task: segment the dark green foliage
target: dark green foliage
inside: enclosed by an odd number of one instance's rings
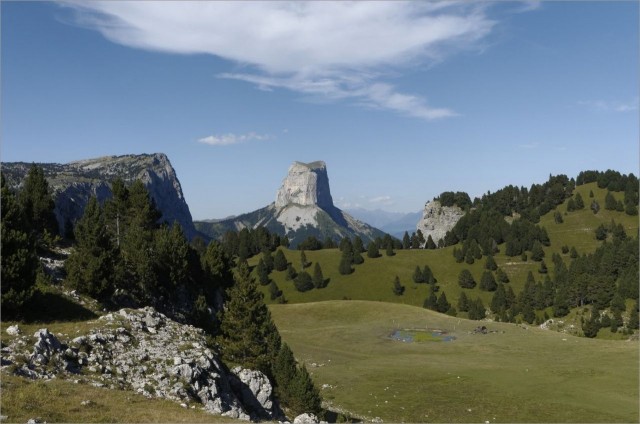
[[[463,288],[471,289],[475,287],[476,283],[472,275],[469,270],[465,269],[463,269],[460,273],[458,279],[458,284]]]
[[[298,291],[302,292],[310,290],[314,288],[314,284],[310,275],[305,271],[301,271],[297,276],[294,281],[295,286]]]
[[[441,313],[446,313],[450,310],[451,306],[451,305],[448,301],[444,292],[442,292],[439,297],[437,301],[436,308],[437,311]]]
[[[403,247],[405,250],[410,248],[411,246],[411,241],[410,239],[407,231],[405,231],[402,241]]]
[[[458,310],[462,312],[468,312],[469,308],[469,300],[466,295],[467,294],[463,291],[462,291],[458,299]]]
[[[521,255],[521,259],[523,262],[527,262],[528,258],[527,254],[524,251]]]
[[[464,255],[461,249],[456,248],[454,247],[453,251],[453,255],[456,261],[456,263],[462,263],[464,260]]]
[[[627,327],[632,330],[636,330],[639,329],[639,304],[637,299],[634,304],[630,311],[630,315]]]
[[[528,303],[523,306],[522,315],[523,313],[523,320],[529,324],[533,324],[536,317],[533,307],[529,304]]]
[[[576,193],[575,198],[575,206],[577,210],[579,210],[584,209],[585,205],[582,196],[581,197],[580,193]]]
[[[337,246],[335,242],[331,237],[327,237],[322,244],[323,247],[321,248],[326,249],[332,249],[337,247]],[[311,249],[306,249],[309,250],[313,250]]]
[[[277,250],[274,256],[274,269],[277,271],[283,271],[287,269],[288,262],[284,254],[282,249],[277,249]]]
[[[617,204],[617,203],[614,197],[610,191],[609,190],[605,196],[605,209],[608,210],[616,210]]]
[[[576,246],[572,246],[570,252],[570,258],[574,259],[578,257],[578,253],[575,247]]]
[[[548,270],[548,269],[544,260],[542,260],[538,269],[538,273],[543,274],[547,274]]]
[[[484,271],[482,275],[479,287],[481,290],[488,291],[495,291],[497,288],[497,284],[495,279],[493,275],[490,271]]]
[[[386,256],[394,256],[395,254],[394,250],[393,249],[393,244],[390,243],[389,245],[388,243],[385,249],[385,252]]]
[[[569,247],[567,245],[563,245],[561,248],[562,253],[565,254],[569,253]]]
[[[414,283],[422,283],[426,282],[422,271],[419,266],[416,266],[415,270],[412,276]]]
[[[470,301],[469,304],[468,317],[472,320],[480,320],[485,318],[486,314],[486,310],[484,305],[481,299],[478,298],[474,301]]]
[[[438,299],[432,286],[429,291],[429,295],[428,296],[425,300],[423,304],[424,308],[432,310],[436,310],[437,308],[437,303]]]
[[[425,265],[424,269],[423,270],[423,277],[425,282],[429,284],[433,284],[437,283],[437,280],[428,265]]]
[[[258,280],[261,285],[268,285],[271,281],[268,274],[269,274],[265,266],[263,258],[260,258],[260,259],[256,267],[256,272],[258,276]]]
[[[509,283],[510,281],[508,275],[500,268],[498,268],[496,272],[496,280],[501,283]]]
[[[564,222],[563,219],[562,214],[558,211],[557,210],[554,214],[554,220],[556,224],[561,224]]]
[[[421,230],[419,228],[416,232],[418,247],[422,247],[426,244],[426,240]]]
[[[274,281],[272,279],[269,284],[269,288],[270,300],[274,300],[282,296],[282,292]]]
[[[317,414],[322,412],[321,402],[322,402],[318,389],[314,385],[312,380],[305,366],[303,364],[302,367],[298,369],[294,379],[289,383],[290,387],[287,389],[290,393],[288,408],[295,414],[300,414],[306,412]]]
[[[358,236],[355,236],[353,242],[353,247],[354,255],[357,251],[357,253],[361,253],[365,251],[362,239]]]
[[[72,288],[100,300],[105,300],[111,295],[122,276],[122,270],[118,251],[105,227],[103,212],[95,197],[91,197],[87,205],[83,216],[76,225],[75,230],[76,248],[66,261],[65,266],[67,274],[67,284]]]
[[[541,243],[537,241],[535,241],[531,250],[531,259],[535,261],[540,261],[544,258],[545,254]]]
[[[171,296],[179,287],[185,287],[194,291],[198,291],[200,287],[202,270],[198,256],[194,249],[190,246],[179,224],[175,223],[171,228],[165,226],[154,232],[155,259],[154,270],[159,288],[159,292],[167,296]]]
[[[596,337],[597,334],[601,327],[600,316],[600,312],[597,308],[593,308],[589,319],[583,322],[582,327],[583,332],[585,337],[592,338]]]
[[[379,249],[376,243],[372,241],[372,242],[369,243],[367,251],[367,256],[370,258],[377,258],[381,256],[379,252]]]
[[[591,203],[590,208],[594,214],[597,214],[599,212],[600,208],[600,207],[599,203],[595,200],[594,199]]]
[[[324,278],[320,264],[316,261],[314,268],[314,272],[312,280],[313,284],[315,288],[323,288],[326,286],[326,282]]]
[[[576,210],[576,204],[573,198],[571,199],[569,199],[567,203],[567,212],[572,212]]]
[[[225,289],[231,285],[233,281],[233,276],[231,272],[231,261],[226,252],[222,244],[216,241],[213,241],[209,243],[204,254],[201,258],[201,264],[207,283],[207,285],[213,289],[218,288],[223,288]]]
[[[269,311],[263,301],[262,293],[258,290],[254,280],[251,276],[247,265],[241,261],[234,276],[234,284],[227,289],[227,298],[221,318],[220,330],[221,352],[226,360],[239,363],[246,367],[260,370],[264,372],[270,372],[271,362],[277,353],[278,344],[269,339],[278,333],[273,324]],[[274,352],[273,345],[277,345]]]
[[[431,235],[429,235],[426,242],[425,248],[428,249],[436,249],[437,247]]]
[[[0,223],[1,241],[1,303],[2,319],[8,319],[20,317],[24,303],[31,297],[36,280],[36,273],[40,266],[35,250],[35,243],[28,230],[24,221],[26,217],[14,194],[8,188],[4,175],[1,175],[1,193],[0,197],[1,205],[1,219]]]
[[[492,311],[496,314],[501,314],[505,312],[507,308],[507,303],[506,292],[503,284],[498,284],[495,292],[492,298],[490,307]]]
[[[298,244],[297,248],[300,250],[307,250],[311,251],[323,249],[323,243],[319,241],[316,237],[312,236],[308,236],[305,240]],[[335,247],[332,242],[331,245],[327,245],[326,248],[331,248]],[[325,244],[330,240],[332,239],[328,239]]]
[[[290,280],[294,280],[297,276],[297,272],[295,268],[294,268],[292,264],[288,264],[285,279],[289,281]]]
[[[58,234],[58,224],[54,212],[55,204],[47,181],[44,175],[44,170],[33,163],[25,179],[24,184],[17,198],[21,206],[24,215],[24,219],[29,223],[29,227],[39,242],[43,240],[45,232],[52,236]]]
[[[471,200],[468,194],[464,192],[451,192],[447,191],[442,193],[437,197],[433,200],[439,201],[442,206],[452,206],[456,205],[464,210],[469,208],[472,204]]]
[[[404,293],[405,289],[405,287],[401,285],[400,281],[398,276],[396,275],[394,279],[393,288],[393,293],[398,296],[402,295]]]
[[[594,194],[592,190],[590,190],[589,193],[589,198],[594,198]]]
[[[469,249],[465,255],[465,262],[470,265],[474,263],[475,262],[475,258],[471,250]]]
[[[305,269],[306,267],[310,266],[311,263],[307,261],[307,258],[305,253],[304,250],[301,250],[300,255],[300,261],[301,269]]]
[[[360,250],[355,248],[355,244],[352,256],[352,263],[356,265],[361,264],[364,262],[364,258],[363,258]]]
[[[341,260],[339,266],[339,273],[342,275],[348,275],[353,272],[352,263],[352,249],[345,249],[342,253]]]
[[[492,255],[488,255],[485,262],[485,269],[492,271],[498,270],[497,269],[498,267]]]
[[[267,274],[271,273],[274,268],[274,260],[270,250],[267,249],[269,248],[263,248],[262,253],[262,259],[264,262],[265,269],[267,273]]]

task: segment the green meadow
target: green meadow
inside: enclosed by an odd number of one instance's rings
[[[464,320],[408,305],[367,301],[328,301],[323,302],[269,306],[284,340],[290,344],[298,360],[307,365],[329,408],[366,420],[380,419],[389,422],[638,422],[638,343],[581,338],[528,326]],[[452,341],[409,343],[394,340],[389,337],[395,329],[445,329],[457,338]],[[488,326],[488,334],[478,334],[473,331],[479,325]]]

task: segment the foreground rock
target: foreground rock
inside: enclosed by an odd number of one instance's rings
[[[102,316],[87,334],[57,337],[46,329],[40,329],[31,337],[27,335],[16,335],[2,350],[2,372],[9,372],[35,379],[64,378],[105,388],[132,390],[149,397],[169,399],[185,405],[198,405],[208,412],[231,418],[248,419],[278,419],[283,417],[274,398],[271,384],[265,375],[258,371],[248,370],[237,367],[230,373],[226,372],[216,353],[207,343],[204,332],[200,329],[174,322],[151,307],[135,310],[122,310]]]
[[[423,216],[417,224],[417,229],[423,233],[425,240],[431,235],[432,239],[436,244],[445,237],[446,233],[451,230],[465,213],[459,206],[442,206],[438,200],[433,200],[426,203],[423,212]]]

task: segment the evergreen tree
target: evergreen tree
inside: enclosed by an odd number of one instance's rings
[[[284,254],[282,249],[277,249],[277,250],[274,256],[274,269],[277,271],[283,271],[287,269],[288,262]]]
[[[289,391],[291,391],[289,407],[294,414],[300,414],[306,412],[317,414],[322,412],[321,402],[322,402],[319,392],[315,386],[305,366],[303,365],[297,371],[294,379],[289,383],[290,385]]]
[[[429,234],[427,239],[425,248],[427,249],[431,249],[432,250],[437,248],[437,247],[431,235],[432,234]]]
[[[496,280],[501,283],[505,283],[505,284],[510,282],[508,275],[500,268],[498,268],[496,272]]]
[[[576,204],[574,200],[572,198],[568,200],[567,205],[567,212],[572,212],[576,210]]]
[[[75,230],[76,247],[65,263],[67,274],[66,280],[70,287],[97,299],[105,300],[112,294],[121,273],[118,253],[105,227],[102,211],[95,197],[91,197],[86,207],[82,217],[77,224]]]
[[[204,254],[201,259],[201,264],[207,284],[211,288],[212,292],[217,288],[221,288],[226,289],[233,283],[233,276],[231,272],[231,261],[222,244],[216,241],[211,241],[207,247]]]
[[[293,353],[290,348],[286,343],[281,343],[280,348],[272,365],[271,370],[275,386],[275,392],[280,402],[286,405],[290,404],[292,400],[289,388],[290,383],[293,382],[296,376],[297,372],[296,362]]]
[[[465,269],[463,269],[460,273],[458,279],[458,283],[462,288],[466,288],[471,289],[475,287],[476,283],[472,275],[469,270]]]
[[[523,320],[532,325],[536,317],[535,312],[533,308],[529,303],[525,303],[523,307]]]
[[[486,314],[486,310],[482,301],[479,297],[475,301],[471,301],[469,305],[468,317],[472,320],[480,320],[485,318]]]
[[[320,264],[316,261],[314,268],[314,272],[312,280],[313,284],[315,288],[321,288],[325,287],[325,282],[323,274],[321,268]]]
[[[396,275],[394,280],[393,293],[398,296],[402,295],[404,293],[405,287],[400,284],[400,281],[398,276]]]
[[[271,281],[268,274],[263,258],[260,258],[258,263],[256,267],[256,271],[258,278],[259,283],[262,285],[269,285],[270,281]]]
[[[438,282],[428,265],[425,265],[424,269],[423,270],[423,277],[425,282],[432,285]]]
[[[24,303],[31,297],[36,281],[36,272],[40,265],[35,249],[33,239],[27,230],[25,221],[26,215],[23,211],[15,196],[8,187],[3,173],[1,179],[0,209],[1,215],[0,228],[1,256],[1,303],[2,319],[18,318],[23,309]]]
[[[578,257],[578,253],[575,247],[576,246],[572,246],[570,252],[570,258],[575,259]]]
[[[300,259],[301,269],[303,269],[303,270],[311,264],[307,261],[307,259],[306,255],[304,251],[305,250],[301,250],[300,255]]]
[[[497,269],[498,267],[492,255],[488,255],[485,262],[485,269],[492,271],[498,270]]]
[[[279,288],[275,282],[276,281],[271,280],[269,284],[269,288],[270,298],[272,301],[275,300],[281,296],[282,296],[282,292]]]
[[[561,224],[564,222],[563,219],[562,214],[558,211],[557,210],[554,214],[554,220],[556,224]]]
[[[405,231],[402,241],[403,247],[405,250],[410,248],[411,246],[411,241],[410,239],[407,231]]]
[[[610,191],[609,190],[605,196],[605,209],[608,210],[616,210],[617,204],[617,203],[614,197]]]
[[[465,256],[465,262],[470,265],[474,263],[475,262],[475,258],[473,254],[471,249],[467,249]]]
[[[354,255],[357,251],[357,253],[361,253],[365,251],[362,239],[358,236],[355,236],[353,242],[353,249]]]
[[[443,291],[440,295],[437,301],[436,310],[441,313],[445,313],[451,308],[451,304],[447,300],[445,292]]]
[[[288,264],[287,270],[285,278],[287,281],[292,280],[294,280],[297,276],[297,272],[293,266],[292,264]]]
[[[464,291],[462,291],[458,299],[458,310],[462,312],[468,312],[469,308],[469,301]]]
[[[591,315],[589,319],[583,322],[582,327],[583,332],[585,337],[592,338],[596,337],[601,327],[600,318],[600,312],[595,306],[592,309]]]
[[[424,308],[432,310],[436,310],[437,308],[437,303],[438,299],[433,288],[434,287],[430,287],[428,296],[425,300],[423,304]]]
[[[464,260],[464,255],[461,249],[454,248],[453,251],[453,255],[456,261],[456,263],[462,263]]]
[[[181,287],[197,291],[200,289],[202,268],[198,259],[197,254],[189,244],[183,232],[181,227],[177,222],[170,228],[165,226],[160,229],[155,231],[154,236],[155,259],[154,270],[160,291],[164,292],[167,296],[171,296],[177,288]]]
[[[593,200],[590,207],[593,213],[596,214],[599,212],[600,208],[600,207],[599,203],[595,200]]]
[[[369,243],[367,251],[367,256],[370,258],[376,258],[381,256],[379,252],[379,249],[376,243],[372,241],[372,242]]]
[[[303,292],[310,290],[314,288],[314,284],[310,275],[305,271],[301,271],[297,276],[294,281],[295,286],[298,291]]]
[[[263,248],[262,251],[262,257],[267,274],[271,273],[274,268],[274,260],[270,250],[267,249],[269,248]]]
[[[490,271],[484,271],[482,275],[479,287],[481,290],[488,291],[495,291],[497,288],[497,284],[495,279],[493,275]]]
[[[25,218],[38,241],[42,241],[46,232],[50,236],[54,236],[58,234],[58,224],[54,212],[55,206],[48,183],[44,175],[44,170],[39,166],[32,164],[25,179],[23,187],[18,196],[18,201],[20,204]]]
[[[503,283],[499,283],[497,288],[492,298],[490,307],[492,311],[496,314],[501,314],[505,312],[507,308],[507,303],[506,294]]]
[[[220,340],[221,352],[225,360],[241,364],[246,368],[257,369],[270,374],[271,363],[277,354],[280,345],[279,336],[271,317],[269,311],[263,301],[263,295],[258,289],[245,262],[241,262],[238,267],[234,276],[234,284],[227,289],[227,300],[220,318]]]
[[[414,283],[424,283],[425,281],[422,271],[419,266],[416,266],[415,270],[412,277]]]
[[[639,305],[638,300],[636,300],[634,305],[633,306],[630,310],[630,314],[628,323],[627,327],[632,330],[637,330],[639,327]]]
[[[544,260],[542,260],[538,269],[538,273],[543,274],[547,274],[548,270],[548,269]]]
[[[352,263],[356,265],[362,264],[364,261],[364,259],[361,254],[361,250],[357,248],[356,247],[354,243],[354,248],[352,256]]]
[[[353,272],[352,263],[352,249],[345,249],[342,253],[341,260],[339,266],[339,273],[342,275],[348,275]]]
[[[576,209],[581,210],[579,209],[584,209],[585,205],[582,196],[579,194],[581,193],[576,193],[575,198],[575,205]]]
[[[592,190],[590,190],[589,193],[589,198],[594,198],[594,194]]]
[[[385,252],[386,256],[394,256],[395,254],[394,250],[393,249],[393,245],[394,244],[391,243],[387,244]]]
[[[419,228],[416,232],[417,241],[419,245],[419,247],[423,247],[425,245],[426,241],[422,232]]]
[[[544,258],[545,254],[542,245],[539,241],[536,240],[533,245],[532,249],[531,250],[531,259],[535,261],[540,261]]]

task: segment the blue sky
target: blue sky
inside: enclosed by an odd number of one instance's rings
[[[508,184],[527,185],[544,182],[550,173],[575,177],[580,170],[609,168],[638,175],[639,142],[638,79],[638,2],[412,2],[300,3],[238,2],[1,2],[1,142],[2,161],[63,162],[106,155],[163,152],[169,155],[195,219],[218,218],[254,210],[272,202],[291,162],[325,160],[336,206],[408,212],[420,210],[424,203],[445,190],[467,191],[472,197]]]

